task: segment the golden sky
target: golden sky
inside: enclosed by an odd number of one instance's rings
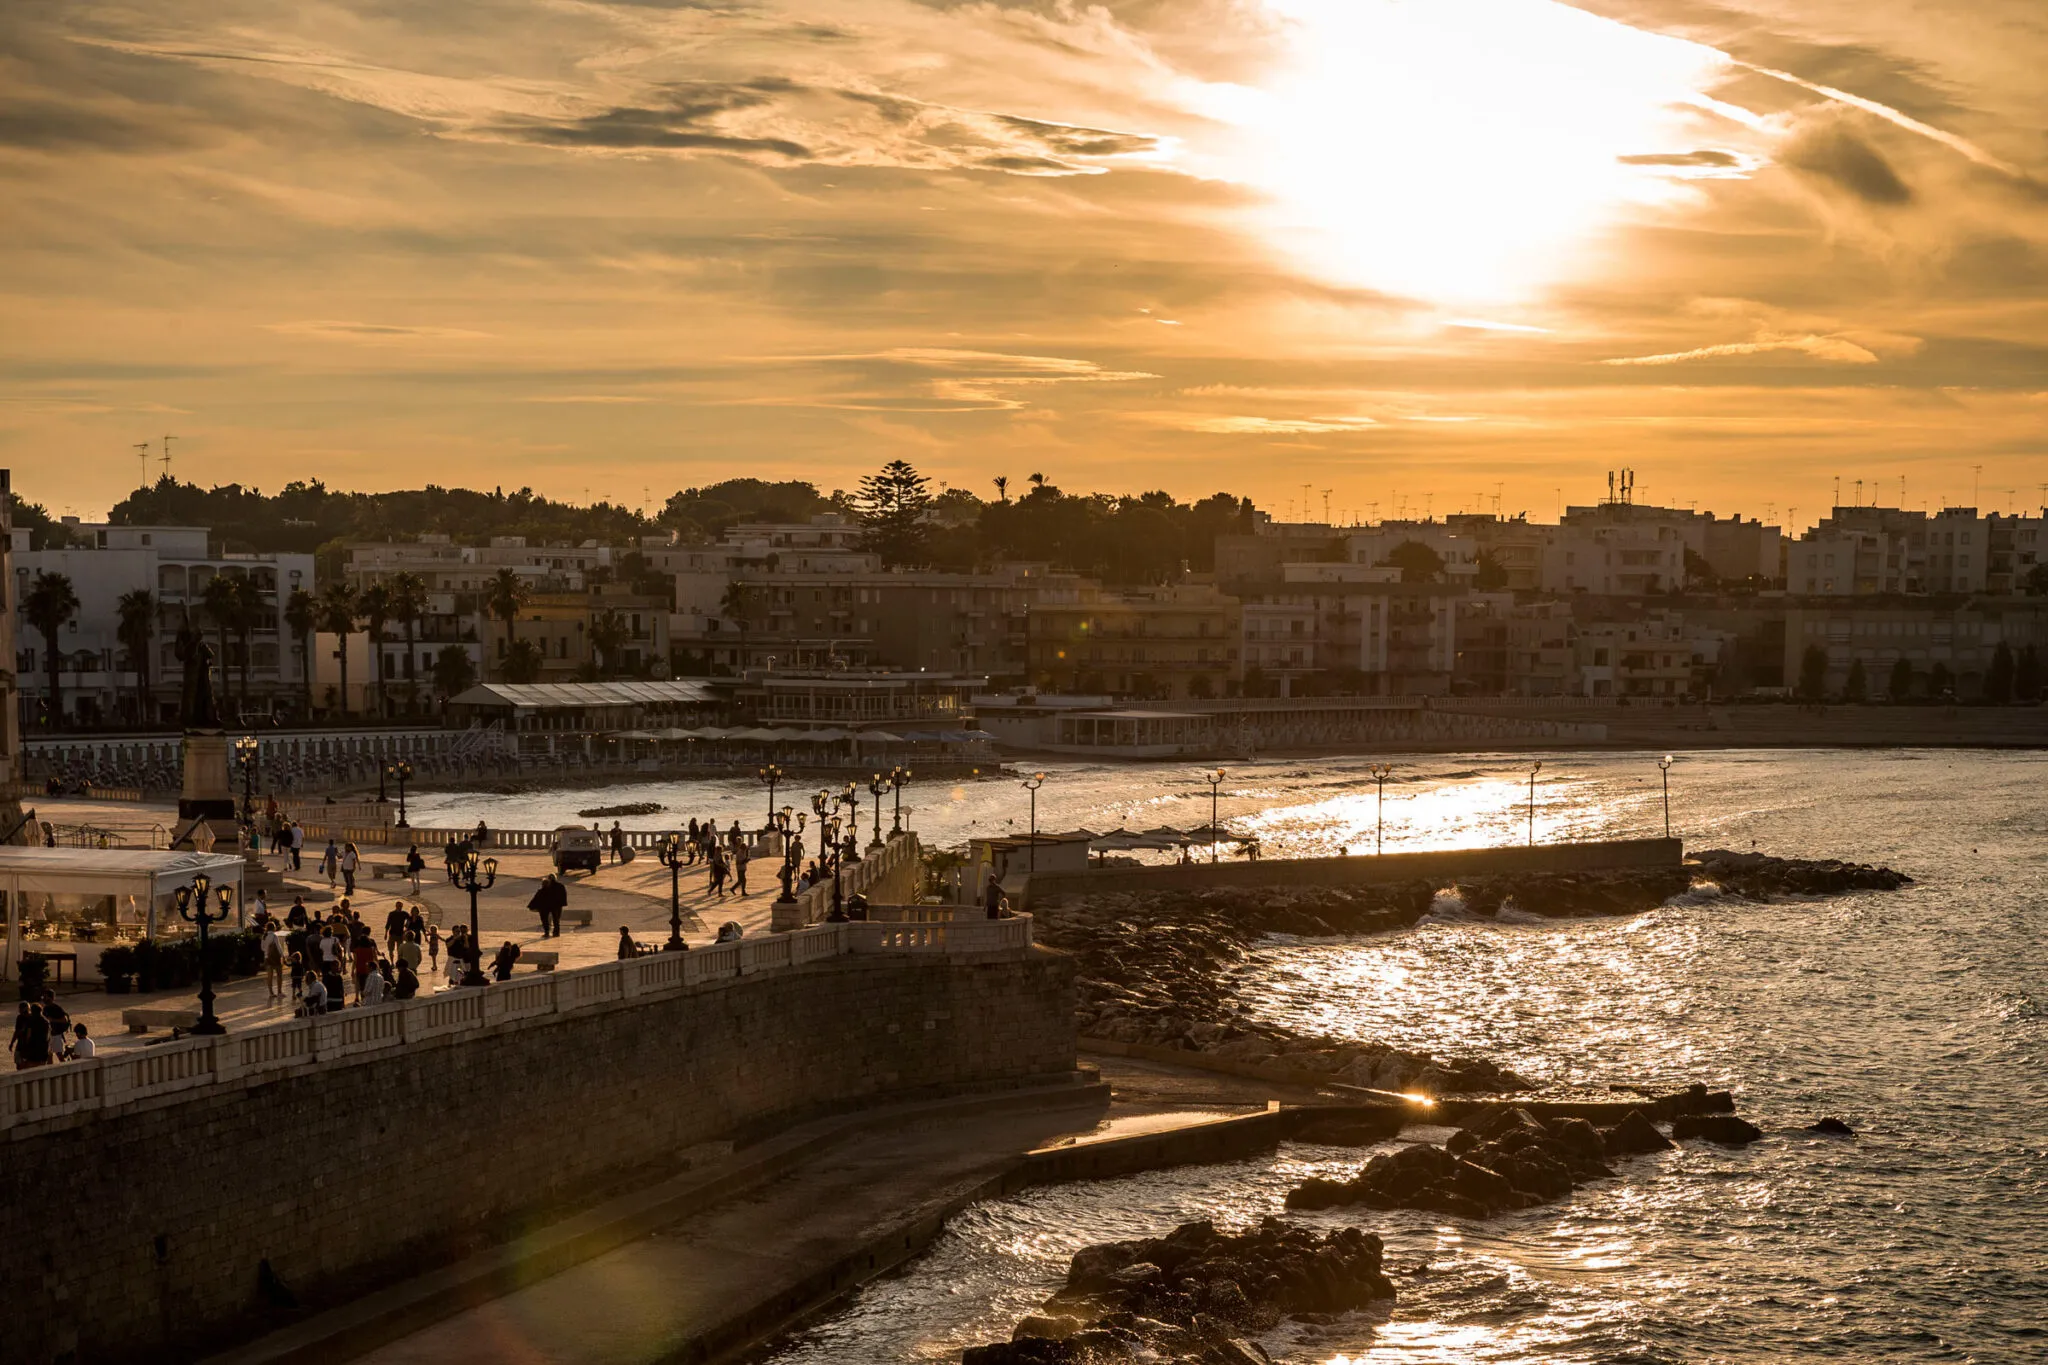
[[[1635,467],[1639,500],[1812,521],[1834,497],[1926,505],[2039,506],[2048,460],[2048,13],[2041,0],[920,0],[354,0],[8,1],[0,18],[0,448],[24,497],[92,517],[137,482],[135,443],[173,433],[173,473],[205,483],[512,486],[634,503],[736,474],[812,478],[829,490],[896,456],[981,495],[1038,471],[1069,491],[1243,492],[1282,515],[1371,517],[1494,508],[1543,516],[1601,493],[1610,467]]]

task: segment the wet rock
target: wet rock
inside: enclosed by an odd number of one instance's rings
[[[1013,1331],[1012,1341],[1017,1341],[1028,1337],[1055,1340],[1064,1340],[1082,1328],[1083,1324],[1079,1319],[1066,1315],[1053,1315],[1033,1314],[1021,1319]]]
[[[1730,1114],[1703,1114],[1699,1115],[1680,1115],[1673,1121],[1673,1138],[1680,1140],[1698,1138],[1723,1146],[1743,1146],[1763,1138],[1762,1130],[1745,1120]]]
[[[1832,1117],[1824,1117],[1806,1128],[1807,1132],[1822,1135],[1852,1137],[1856,1136],[1855,1130],[1842,1120]]]
[[[1546,1124],[1521,1108],[1481,1113],[1441,1147],[1421,1142],[1374,1156],[1349,1180],[1311,1178],[1288,1193],[1288,1207],[1314,1209],[1354,1204],[1377,1208],[1412,1208],[1477,1219],[1566,1197],[1581,1184],[1614,1175],[1601,1158],[1606,1148],[1595,1131],[1581,1120],[1559,1120]]]
[[[1604,1153],[1608,1159],[1672,1149],[1673,1145],[1642,1110],[1631,1110],[1619,1123],[1601,1133]]]
[[[1285,1314],[1348,1312],[1394,1296],[1382,1269],[1381,1240],[1355,1227],[1322,1234],[1269,1217],[1257,1227],[1241,1233],[1225,1233],[1206,1221],[1181,1225],[1165,1237],[1085,1247],[1070,1264],[1067,1283],[1038,1313],[1020,1323],[1013,1341],[969,1348],[963,1365],[1081,1365],[1143,1358],[1268,1365],[1268,1357],[1246,1334],[1269,1329]],[[1042,1326],[1065,1327],[1076,1327],[1059,1337],[1035,1335]]]

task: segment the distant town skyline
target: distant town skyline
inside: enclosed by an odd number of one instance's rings
[[[1428,6],[1315,0],[936,5],[897,0],[675,4],[495,0],[461,9],[141,3],[114,10],[24,3],[0,16],[0,178],[7,188],[0,453],[23,497],[91,520],[164,466],[185,481],[365,488],[529,486],[556,499],[655,508],[674,489],[749,473],[846,489],[891,457],[985,499],[1038,473],[1071,492],[1240,493],[1279,519],[1351,521],[1494,509],[1543,520],[1604,495],[1606,470],[1634,468],[1637,501],[1811,526],[1833,502],[2038,512],[2048,460],[2048,17],[2026,0],[1978,0],[1936,12],[1907,0],[1438,0]]]

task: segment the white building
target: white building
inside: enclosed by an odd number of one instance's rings
[[[206,528],[85,523],[66,517],[62,523],[72,542],[65,548],[30,550],[27,531],[11,531],[16,670],[21,688],[23,724],[32,732],[59,723],[99,724],[139,719],[152,724],[177,720],[182,672],[173,644],[187,616],[219,653],[223,633],[203,605],[207,583],[216,577],[251,579],[264,607],[244,639],[231,629],[225,637],[225,657],[216,659],[216,697],[224,720],[296,713],[302,708],[308,665],[283,616],[292,592],[314,588],[314,558],[310,553],[212,554]],[[62,717],[48,716],[48,641],[26,621],[23,600],[43,572],[65,575],[81,605],[57,641]],[[155,623],[145,660],[147,690],[138,703],[138,668],[119,638],[119,601],[136,590],[151,594]]]
[[[1688,547],[1678,527],[1665,522],[1645,522],[1602,525],[1563,525],[1553,530],[1543,551],[1541,587],[1544,591],[1566,595],[1638,596],[1667,593],[1686,584],[1687,576],[1685,554]]]

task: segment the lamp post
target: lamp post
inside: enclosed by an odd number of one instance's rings
[[[779,765],[771,763],[759,769],[757,774],[758,780],[765,784],[768,790],[767,825],[763,828],[775,828],[776,819],[775,794],[778,785],[786,775]]]
[[[889,784],[894,795],[894,812],[892,820],[892,836],[902,833],[901,814],[901,789],[910,783],[912,775],[911,769],[899,765],[892,768],[889,777]]]
[[[671,935],[663,950],[673,952],[687,950],[687,944],[682,938],[680,927],[679,872],[687,857],[680,834],[672,832],[658,848],[659,861],[671,869]]]
[[[388,804],[388,799],[386,785],[386,779],[387,765],[379,761],[377,767],[379,782],[378,794],[376,798],[377,804]]]
[[[840,796],[851,814],[846,824],[850,831],[846,843],[845,857],[847,862],[855,864],[861,862],[858,845],[858,812],[860,783],[849,781]]]
[[[1036,771],[1032,777],[1023,781],[1022,785],[1030,794],[1030,840],[1027,873],[1035,873],[1036,821],[1036,792],[1045,782],[1045,773]]]
[[[406,802],[406,784],[414,776],[414,771],[409,761],[401,760],[387,766],[387,773],[397,784],[399,810],[396,822],[396,828],[404,829],[409,827]]]
[[[232,912],[235,890],[232,886],[211,887],[210,879],[203,873],[197,875],[189,886],[178,888],[174,894],[175,907],[182,918],[198,926],[199,941],[201,1017],[190,1032],[196,1035],[220,1035],[227,1032],[214,1013],[214,995],[208,952],[208,925],[224,921]],[[209,890],[217,892],[219,911],[215,914],[208,909]]]
[[[243,793],[241,819],[244,826],[253,826],[253,771],[260,744],[253,736],[244,736],[237,739],[234,746],[242,767]]]
[[[880,773],[874,775],[867,787],[873,798],[873,834],[870,848],[880,848],[883,842],[880,833],[880,798],[889,788],[889,782]]]
[[[792,807],[785,805],[774,818],[776,826],[783,836],[783,860],[779,875],[782,891],[777,903],[787,904],[794,903],[793,883],[801,850],[801,836],[807,816],[793,811]]]
[[[1375,853],[1376,857],[1383,852],[1384,814],[1384,784],[1391,772],[1391,764],[1378,764],[1370,767],[1369,772],[1376,782],[1378,790]]]
[[[846,797],[821,788],[812,798],[814,811],[820,823],[820,849],[822,857],[830,849],[829,860],[833,878],[833,908],[835,912],[842,910],[841,860],[843,855],[838,840],[842,821],[838,811],[839,804]]]
[[[1669,801],[1669,771],[1674,761],[1673,756],[1667,754],[1659,760],[1658,764],[1662,778],[1664,826],[1665,839],[1671,838],[1670,806]]]
[[[1533,822],[1535,789],[1537,777],[1543,766],[1542,760],[1537,760],[1531,765],[1529,780],[1528,811],[1528,843],[1532,848],[1534,843]]]
[[[1220,785],[1226,775],[1226,771],[1220,768],[1204,775],[1212,790],[1212,816],[1210,830],[1212,846],[1212,866],[1219,861],[1220,831],[1218,825],[1218,800]]]
[[[462,982],[463,987],[482,987],[488,984],[481,968],[481,945],[478,915],[478,898],[480,891],[494,884],[497,867],[495,858],[479,859],[473,848],[458,867],[455,882],[458,888],[468,892],[470,903],[469,965]]]

